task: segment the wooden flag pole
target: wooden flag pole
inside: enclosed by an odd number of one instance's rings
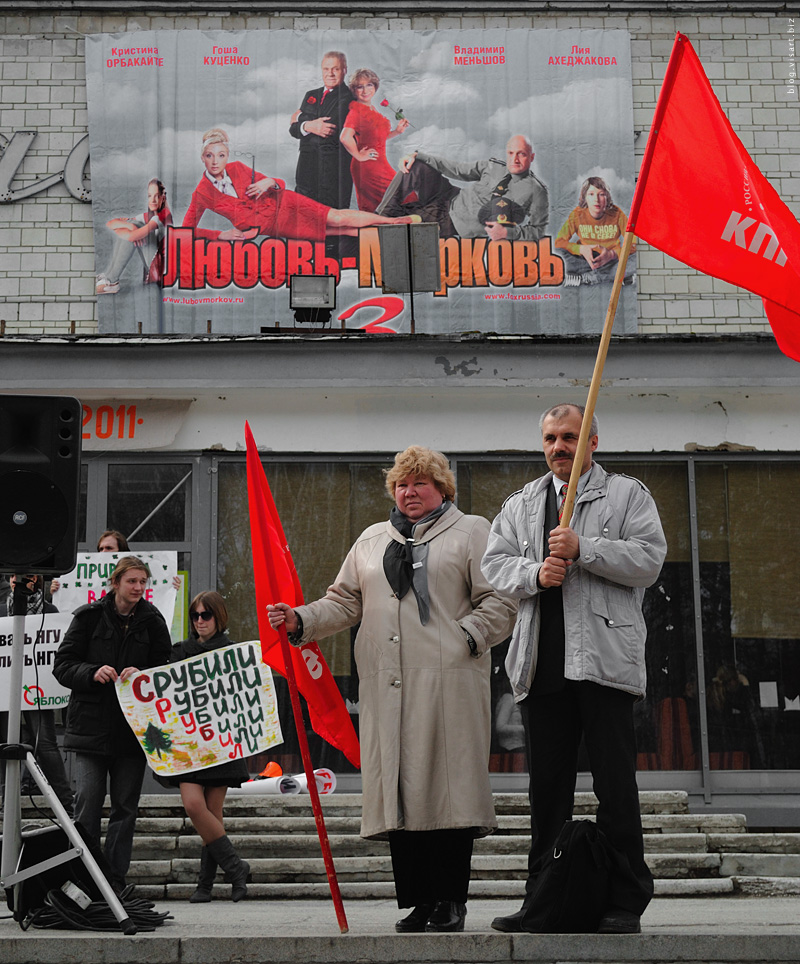
[[[315,821],[332,898],[341,934],[349,931],[325,825],[315,776],[313,770],[294,668],[292,650],[284,624],[278,628],[285,677],[288,683],[294,720]],[[269,596],[273,601],[279,598],[277,579],[272,559],[262,540],[268,539],[269,527],[267,521],[268,508],[262,492],[260,500],[255,494],[257,477],[266,480],[249,424],[246,424],[248,492],[252,540],[254,544],[254,569],[258,569],[256,562],[256,553],[260,547],[264,565],[264,575]]]
[[[590,434],[590,430],[617,307],[628,258],[635,236],[636,221],[651,165],[656,143],[681,61],[686,48],[686,38],[678,31],[675,40],[656,108],[644,157],[638,177],[611,295],[588,396],[581,430],[566,497],[560,526],[566,528],[570,523],[578,481]]]
[[[590,434],[591,426],[614,321],[628,258],[635,236],[631,230],[625,234],[610,298],[588,395],[579,438],[569,482],[561,520],[559,526],[566,529],[570,523],[578,483]]]
[[[285,624],[281,624],[278,629],[293,713],[302,758],[325,867],[334,906],[341,934],[348,933],[349,929],[333,861],[311,758],[292,660],[292,653]]]

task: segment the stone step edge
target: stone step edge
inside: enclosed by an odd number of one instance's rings
[[[248,884],[248,899],[311,899],[330,900],[330,890],[327,882],[310,883],[260,883]],[[655,897],[717,896],[721,897],[730,896],[736,893],[735,881],[730,879],[720,880],[699,879],[687,881],[656,881]],[[344,900],[394,899],[395,893],[393,881],[357,882],[340,882],[340,890]],[[470,882],[470,897],[485,899],[522,899],[523,885],[518,881],[477,881]],[[187,900],[196,887],[193,883],[170,883],[165,885],[142,884],[136,886],[135,896],[156,900]],[[230,885],[216,884],[213,889],[214,900],[224,900],[230,897]]]

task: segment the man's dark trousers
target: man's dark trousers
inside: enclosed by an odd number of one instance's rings
[[[530,784],[531,827],[532,837],[526,894],[530,894],[535,883],[537,863],[551,848],[565,821],[572,818],[579,743],[583,735],[593,777],[593,788],[598,798],[597,824],[623,858],[612,876],[608,905],[641,915],[653,895],[653,879],[644,859],[636,770],[636,747],[632,709],[635,697],[620,690],[590,682],[566,680],[559,692],[528,696],[520,705],[525,726]]]

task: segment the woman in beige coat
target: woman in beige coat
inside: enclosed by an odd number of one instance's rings
[[[493,591],[479,569],[490,527],[483,517],[465,515],[454,506],[455,480],[444,455],[416,445],[397,455],[385,483],[396,503],[388,521],[371,526],[355,541],[335,581],[323,598],[294,610],[282,602],[268,608],[273,627],[284,622],[294,644],[321,638],[361,622],[354,650],[360,681],[359,697],[363,798],[362,837],[389,840],[399,908],[412,907],[413,911],[395,925],[398,932],[464,930],[473,838],[491,833],[496,825],[488,774],[490,739],[490,647],[509,636],[515,619],[516,602]]]

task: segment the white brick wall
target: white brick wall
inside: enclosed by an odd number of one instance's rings
[[[157,29],[328,29],[415,30],[508,27],[629,29],[632,39],[634,124],[637,131],[636,154],[641,161],[656,100],[676,30],[688,33],[737,133],[793,212],[800,214],[800,105],[786,92],[788,37],[786,15],[765,13],[748,16],[653,16],[619,11],[591,17],[542,12],[531,15],[483,16],[471,9],[462,16],[436,14],[356,16],[239,16],[193,15],[0,16],[0,133],[7,139],[15,129],[35,129],[39,133],[14,184],[16,188],[62,169],[66,155],[86,132],[87,123],[82,34]],[[73,200],[61,184],[22,202],[0,206],[0,318],[7,333],[95,332],[97,328],[94,289],[93,239],[90,206]],[[768,331],[760,300],[726,283],[700,275],[641,242],[639,246],[639,329],[641,333],[689,332],[729,333]]]

